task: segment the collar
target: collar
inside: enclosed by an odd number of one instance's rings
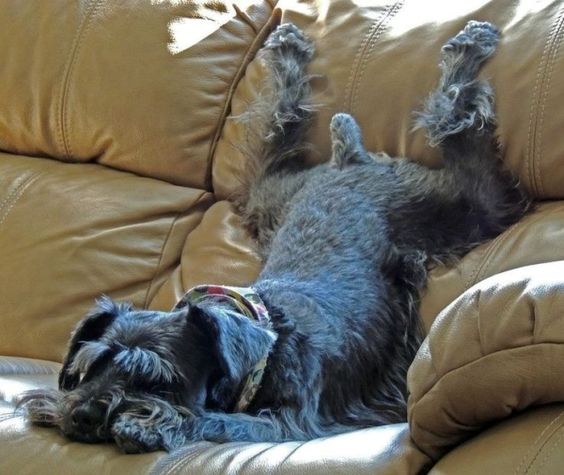
[[[253,288],[247,287],[236,287],[216,285],[199,285],[189,290],[174,307],[173,311],[178,310],[190,304],[195,304],[204,300],[212,299],[217,302],[226,303],[230,305],[240,313],[251,319],[256,321],[262,326],[269,328],[271,324],[270,316],[263,301]],[[269,353],[262,357],[246,377],[242,390],[234,408],[234,412],[244,412],[249,406],[261,385],[268,359]]]

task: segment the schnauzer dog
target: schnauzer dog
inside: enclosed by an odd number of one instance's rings
[[[325,164],[306,166],[304,143],[313,111],[307,67],[315,48],[294,24],[281,25],[269,36],[262,53],[273,73],[272,95],[253,108],[256,122],[266,125],[261,142],[254,147],[246,176],[250,178],[236,202],[245,224],[256,239],[265,262],[263,270],[250,289],[252,297],[234,289],[196,289],[172,312],[140,311],[104,298],[75,331],[59,379],[60,391],[33,390],[21,399],[33,423],[58,426],[67,437],[86,442],[113,440],[126,452],[169,450],[192,441],[271,441],[304,440],[406,419],[406,372],[422,340],[418,316],[418,293],[425,285],[429,266],[461,255],[479,243],[495,236],[522,217],[530,202],[518,183],[503,167],[496,135],[492,88],[477,77],[481,64],[493,54],[500,34],[490,23],[472,22],[443,46],[440,83],[417,118],[417,125],[426,129],[429,144],[441,147],[445,167],[433,170],[403,158],[392,159],[383,154],[371,154],[363,147],[360,129],[350,114],[336,114],[331,121],[332,158]]]

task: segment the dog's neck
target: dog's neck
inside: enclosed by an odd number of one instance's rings
[[[269,313],[261,298],[253,288],[247,287],[237,287],[214,285],[199,285],[189,290],[175,306],[173,312],[189,305],[211,300],[220,304],[230,306],[240,314],[258,322],[263,327],[270,329],[271,325]],[[269,353],[266,353],[255,365],[245,378],[240,394],[234,406],[234,412],[243,412],[249,407],[260,387],[268,361]]]

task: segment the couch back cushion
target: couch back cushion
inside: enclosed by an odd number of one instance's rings
[[[24,2],[9,0],[3,2],[0,20],[0,43],[2,47],[2,67],[0,73],[0,149],[7,152],[55,158],[66,161],[93,162],[182,185],[209,189],[209,165],[214,152],[214,144],[229,110],[230,96],[246,66],[263,39],[263,32],[273,10],[269,4],[260,0],[241,2],[237,9],[227,2],[183,2],[164,0],[143,1],[131,0],[104,1],[32,0]]]

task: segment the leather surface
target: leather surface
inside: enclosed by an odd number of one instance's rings
[[[475,285],[446,308],[436,320],[410,368],[408,376],[409,397],[408,414],[411,435],[418,447],[435,460],[454,445],[468,438],[484,427],[532,406],[564,400],[564,380],[561,376],[564,357],[564,320],[561,315],[564,308],[564,260],[516,269],[495,275]]]
[[[444,266],[436,268],[431,273],[427,288],[423,295],[420,308],[421,315],[424,326],[428,330],[438,313],[457,297],[477,283],[497,273],[523,266],[564,259],[564,201],[539,203],[535,211],[495,239],[484,244],[469,253],[454,266]]]
[[[34,473],[51,474],[115,473],[124,474],[150,473],[159,474],[205,474],[226,473],[259,474],[269,473],[292,474],[307,472],[312,474],[339,473],[371,473],[415,475],[428,460],[410,441],[406,423],[365,430],[334,437],[306,442],[292,442],[281,444],[232,443],[223,445],[204,442],[190,445],[174,453],[166,454],[162,452],[131,456],[121,454],[114,445],[106,444],[89,445],[72,442],[58,434],[56,430],[47,428],[28,427],[20,413],[14,413],[12,402],[21,391],[38,387],[55,387],[59,365],[37,360],[0,357],[0,454],[0,474],[9,467],[17,467],[17,473]],[[29,454],[47,454],[40,458]]]
[[[447,454],[432,469],[428,475],[472,475],[497,474],[530,475],[534,474],[551,475],[560,475],[564,466],[564,405],[555,404],[529,411],[495,425],[477,436],[464,443]]]
[[[115,298],[132,301],[139,306],[146,306],[177,262],[187,235],[200,221],[203,213],[211,203],[211,195],[205,191],[181,187],[90,164],[67,164],[51,160],[0,154],[0,174],[4,186],[0,187],[0,244],[2,264],[0,275],[0,354],[32,357],[60,361],[64,353],[70,330],[94,303],[94,299],[105,293]]]
[[[257,33],[269,19],[271,4],[261,0],[242,2],[237,10],[229,4],[224,5],[225,12],[217,12],[213,2],[201,2],[198,9],[193,2],[159,0],[140,2],[133,0],[70,0],[30,1],[1,0],[0,44],[18,46],[3,48],[0,75],[0,149],[19,154],[49,156],[68,161],[94,162],[183,185],[209,189],[209,169],[215,141],[229,108],[230,96],[253,52],[259,45]],[[211,19],[190,20],[200,15]]]
[[[226,201],[221,201],[216,203],[207,210],[198,226],[189,234],[183,246],[179,263],[151,301],[150,307],[157,309],[170,309],[184,294],[186,290],[198,284],[207,283],[219,283],[226,285],[242,286],[247,285],[254,280],[260,270],[260,259],[256,253],[251,239],[241,226],[240,219],[233,211],[232,206]]]

